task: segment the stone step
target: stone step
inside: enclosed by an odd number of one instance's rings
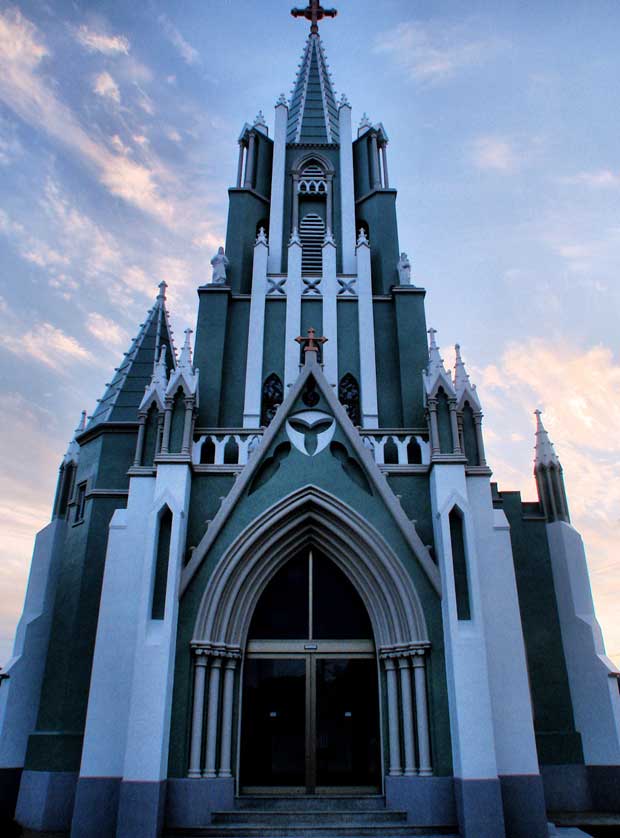
[[[362,824],[369,823],[382,824],[407,823],[407,812],[383,809],[367,810],[301,810],[297,809],[283,810],[278,809],[269,811],[262,810],[240,809],[231,811],[220,811],[212,813],[212,824],[241,824],[261,826],[266,824],[271,826],[292,824],[293,825],[303,825],[326,824],[330,826],[337,824]]]
[[[168,838],[364,838],[408,838],[415,836],[419,838],[435,838],[439,836],[446,838],[459,838],[453,827],[430,827],[401,824],[369,823],[354,824],[322,824],[290,825],[220,824],[198,828],[169,830],[165,833]]]
[[[245,795],[235,798],[235,808],[266,811],[283,810],[291,811],[308,810],[363,811],[385,809],[385,797],[378,794],[356,795],[322,795],[292,795],[288,796],[266,795]]]

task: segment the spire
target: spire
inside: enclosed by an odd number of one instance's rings
[[[292,94],[288,119],[287,134],[287,143],[307,143],[330,144],[339,142],[338,110],[323,46],[318,34],[311,34],[308,38],[302,56]]]
[[[138,410],[146,410],[154,400],[160,410],[164,410],[165,393],[168,381],[168,371],[166,359],[167,345],[162,343],[160,351],[159,358],[154,364],[153,372],[150,383],[146,388],[144,396]]]
[[[192,369],[190,337],[193,331],[189,328],[186,328],[184,332],[185,336],[184,344],[179,358],[178,367],[184,369]]]
[[[435,336],[437,332],[432,326],[427,330],[430,338],[429,345],[429,359],[427,369],[423,376],[427,395],[431,395],[436,390],[439,383],[442,385],[447,395],[455,395],[454,389],[451,378],[446,371],[443,360],[439,352],[439,348],[436,342]]]
[[[171,375],[166,390],[167,395],[174,395],[180,385],[184,389],[186,396],[198,396],[197,392],[199,376],[199,371],[193,367],[190,339],[192,332],[191,328],[185,328],[185,340],[179,358],[178,365]]]
[[[553,465],[557,467],[561,467],[559,459],[549,438],[548,433],[542,422],[541,416],[541,412],[538,408],[534,413],[536,417],[537,426],[536,429],[535,460],[535,467]]]
[[[86,412],[84,409],[81,413],[80,419],[74,433],[73,437],[68,446],[63,462],[67,463],[71,461],[77,462],[79,451],[79,445],[76,440],[79,435],[83,432],[86,426]]]
[[[475,403],[472,406],[480,408],[480,404],[475,386],[471,382],[461,355],[460,346],[457,342],[455,345],[455,351],[456,357],[454,371],[454,386],[456,393],[459,407],[466,398]]]
[[[174,354],[172,336],[166,305],[166,284],[163,280],[159,285],[159,292],[153,306],[148,312],[146,318],[119,367],[116,368],[114,376],[105,391],[88,423],[88,430],[103,422],[137,422],[138,410],[142,402],[145,389],[149,387],[156,362],[161,355],[161,348],[164,344],[169,351],[169,367],[174,366]]]
[[[536,437],[534,471],[539,499],[543,511],[548,522],[562,521],[570,522],[567,499],[564,482],[562,466],[542,422],[540,410],[536,410]]]

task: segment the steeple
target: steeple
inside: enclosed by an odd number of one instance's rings
[[[293,90],[289,109],[287,131],[287,143],[313,143],[326,144],[339,143],[338,110],[322,42],[318,34],[318,26],[313,25],[311,33],[308,37],[301,60]]]
[[[159,286],[159,291],[155,303],[148,313],[120,366],[116,370],[112,381],[106,385],[106,389],[87,425],[87,431],[101,423],[111,421],[130,422],[138,420],[138,410],[146,389],[150,384],[155,365],[159,359],[162,345],[168,346],[169,367],[174,366],[174,354],[172,336],[166,306],[166,283],[162,281]]]
[[[548,522],[562,521],[570,522],[562,467],[553,445],[542,422],[540,410],[536,410],[536,436],[534,470],[537,486],[539,500]]]

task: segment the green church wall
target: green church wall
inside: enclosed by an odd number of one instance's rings
[[[233,293],[250,293],[253,264],[253,257],[257,225],[269,215],[269,201],[252,190],[232,188],[229,191],[229,207],[225,250],[229,263],[227,270],[227,282],[231,286]]]
[[[337,304],[338,354],[338,374],[340,379],[348,373],[354,376],[359,385],[360,379],[359,334],[358,305],[356,300],[338,299]]]
[[[393,288],[394,309],[395,313],[401,395],[402,401],[403,423],[404,427],[426,428],[426,422],[422,383],[422,373],[428,365],[427,331],[424,304],[425,290],[401,286]]]
[[[67,531],[63,550],[42,690],[45,700],[41,703],[35,732],[29,738],[25,767],[30,770],[75,771],[79,769],[82,737],[84,728],[107,542],[109,522],[115,510],[126,506],[126,498],[115,493],[128,487],[127,470],[133,461],[136,439],[136,431],[124,433],[103,433],[87,441],[81,448],[76,485],[88,479],[88,491],[113,492],[112,496],[99,495],[87,498],[83,522],[75,523],[75,505],[69,506]]]
[[[301,304],[301,334],[306,335],[309,328],[311,327],[315,329],[317,335],[322,335],[323,330],[322,301],[319,299],[304,299]]]
[[[392,299],[380,300],[374,299],[373,308],[375,331],[375,345],[377,376],[377,380],[381,385],[378,389],[378,400],[379,426],[391,428],[403,427],[402,411],[396,317]],[[416,383],[412,380],[410,386],[415,389]]]
[[[199,306],[197,320],[194,359],[195,367],[203,371],[199,381],[200,394],[197,418],[197,425],[201,427],[215,427],[219,420],[223,384],[224,354],[226,339],[230,300],[231,293],[229,289],[213,286],[207,289],[199,288]]]
[[[371,190],[368,148],[368,137],[364,135],[354,141],[353,146],[354,189],[356,200],[368,194]]]
[[[256,162],[254,182],[254,190],[269,200],[271,197],[271,186],[273,154],[273,141],[269,138],[260,132],[256,132]],[[264,230],[268,231],[268,225]]]
[[[220,405],[219,426],[224,427],[243,427],[243,409],[244,399],[250,305],[250,299],[233,299],[229,312],[228,326],[225,341],[222,383],[222,397]],[[208,365],[205,370],[205,375],[208,375]]]
[[[580,734],[576,732],[556,601],[546,530],[546,522],[536,504],[522,504],[520,492],[501,492],[500,497],[504,511],[509,521],[519,602],[532,696],[534,723],[539,760],[541,764],[583,763],[583,754]]]
[[[375,190],[361,200],[356,201],[356,228],[362,227],[362,222],[367,226],[371,253],[372,286],[374,294],[386,294],[399,282],[397,266],[400,257],[396,211],[396,190]]]
[[[283,382],[284,376],[285,349],[283,336],[285,335],[286,323],[286,297],[266,299],[265,314],[265,325],[263,355],[262,382],[272,373],[276,373]]]
[[[180,606],[171,734],[169,770],[170,776],[179,777],[186,775],[188,754],[187,749],[191,703],[191,667],[190,644],[200,603],[210,575],[225,551],[235,538],[258,516],[283,497],[305,485],[314,485],[336,496],[348,504],[381,533],[401,560],[413,580],[425,613],[432,649],[429,665],[429,701],[431,709],[434,770],[437,775],[449,775],[452,771],[444,654],[440,601],[427,576],[410,552],[397,525],[381,499],[365,490],[350,478],[328,448],[313,457],[307,457],[292,448],[273,477],[241,497],[182,598]],[[413,485],[405,493],[412,508],[417,504],[413,518],[429,519],[428,499],[423,503],[421,484]],[[209,493],[208,482],[212,477],[206,476],[204,488],[192,493],[192,507],[197,506],[204,522],[203,500]],[[283,428],[262,457],[266,458],[287,438]],[[349,442],[338,427],[333,440],[350,449]],[[327,409],[322,399],[315,409]],[[307,409],[300,400],[298,409]],[[194,514],[193,510],[190,515],[190,530]]]

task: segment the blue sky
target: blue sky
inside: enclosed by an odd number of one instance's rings
[[[587,543],[594,595],[610,654],[620,662],[620,565],[617,548],[620,525],[620,358],[619,354],[620,166],[618,87],[620,8],[616,2],[475,2],[341,0],[338,19],[320,25],[337,92],[348,94],[356,126],[364,111],[388,130],[390,183],[397,188],[401,246],[413,260],[413,283],[427,287],[427,320],[436,328],[447,365],[454,363],[451,347],[457,340],[483,403],[488,458],[502,489],[521,489],[528,500],[536,496],[532,475],[534,409],[539,406],[564,466],[573,519]],[[184,0],[180,2],[0,2],[0,391],[3,419],[0,507],[4,523],[0,551],[0,663],[8,658],[25,587],[34,533],[48,520],[59,462],[83,407],[90,413],[155,296],[160,280],[169,282],[169,304],[177,335],[195,320],[196,287],[209,277],[209,258],[224,239],[228,188],[235,178],[238,131],[262,109],[271,127],[276,96],[290,90],[308,26],[290,17],[290,0]]]

